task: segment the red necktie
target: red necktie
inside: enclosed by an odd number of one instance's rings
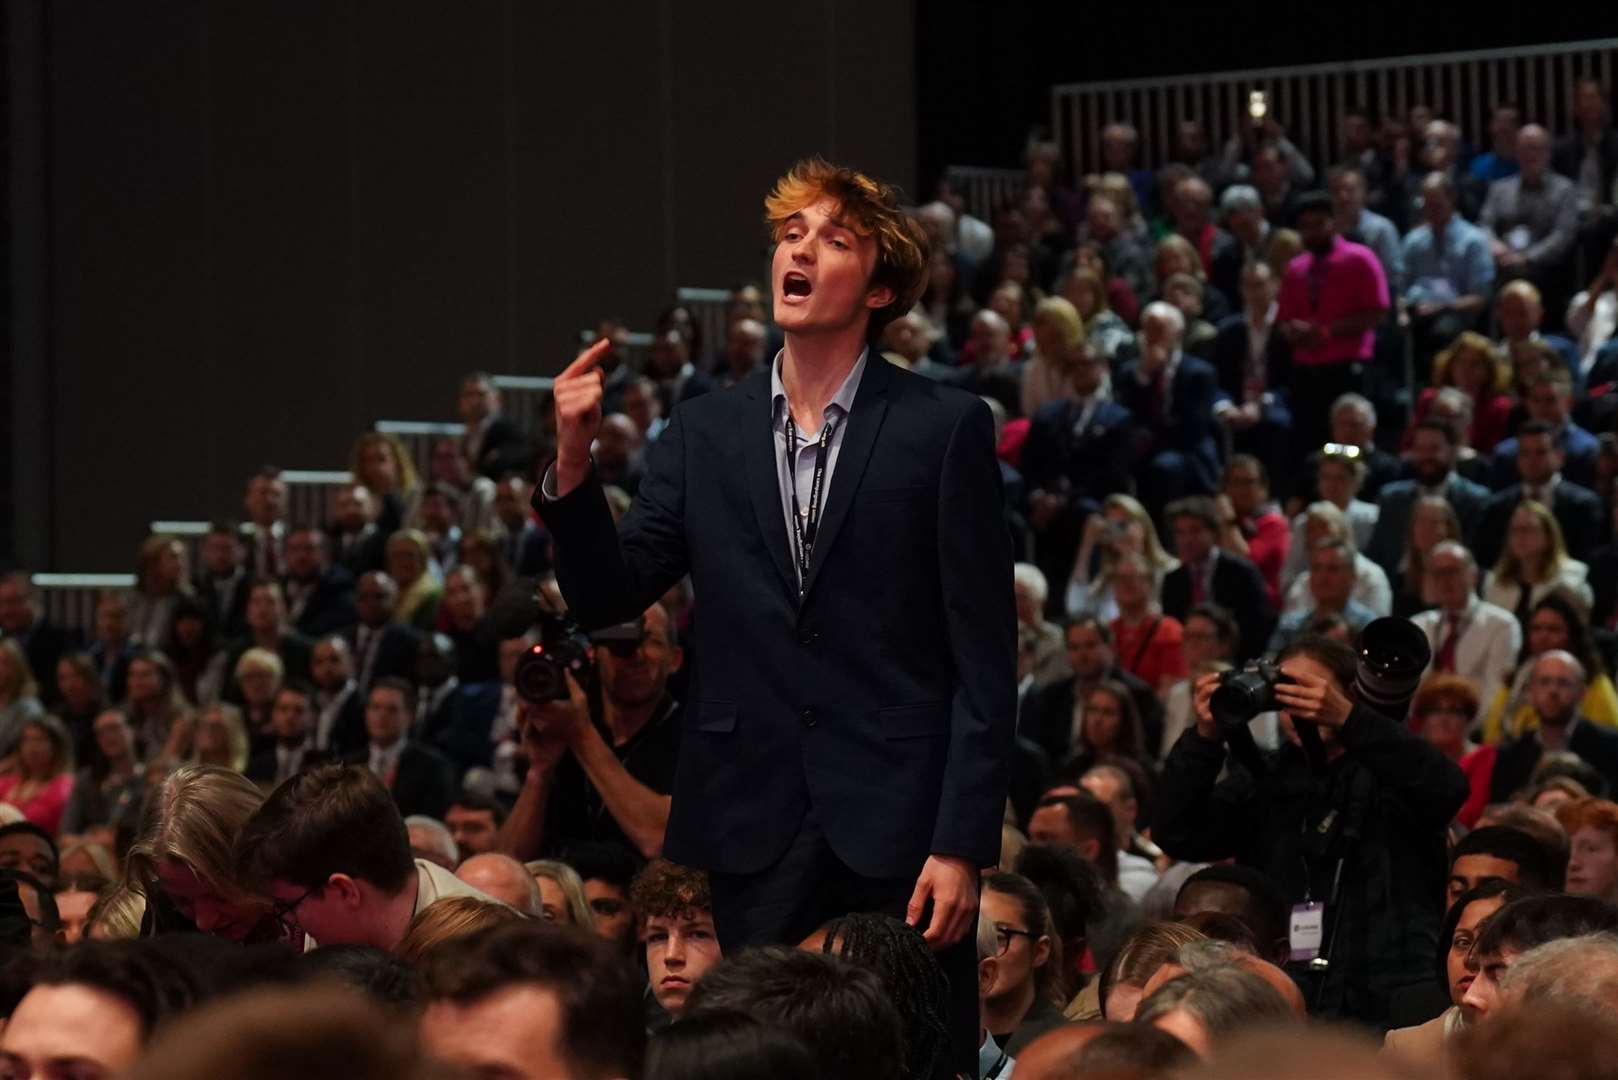
[[[1456,651],[1459,637],[1459,616],[1451,614],[1446,616],[1447,633],[1435,657],[1434,668],[1440,672],[1453,674],[1455,670]]]
[[[1201,605],[1206,601],[1205,576],[1206,565],[1200,565],[1190,568],[1191,584],[1191,597],[1193,606]]]

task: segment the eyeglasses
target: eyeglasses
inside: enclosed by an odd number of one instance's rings
[[[276,922],[283,933],[288,936],[303,931],[296,918],[296,910],[308,897],[321,890],[323,886],[309,887],[297,898],[289,901],[283,900],[274,901],[271,906],[270,915]]]
[[[996,925],[997,945],[997,956],[1003,956],[1008,951],[1013,938],[1019,936],[1028,938],[1031,942],[1038,935],[1030,931],[1016,928]]]

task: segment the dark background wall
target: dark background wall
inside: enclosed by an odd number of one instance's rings
[[[772,179],[797,156],[820,151],[910,185],[917,155],[910,5],[833,0],[774,6],[730,1],[551,4],[520,0],[93,3],[84,0],[14,0],[34,18],[42,60],[44,333],[37,352],[18,351],[13,365],[48,371],[43,438],[20,468],[43,475],[49,500],[17,522],[18,554],[36,569],[127,570],[147,520],[238,512],[243,478],[265,461],[291,468],[342,468],[353,436],[376,419],[451,419],[457,374],[478,366],[505,373],[550,373],[573,354],[577,331],[611,309],[645,329],[678,285],[727,286],[763,270],[762,197]]]

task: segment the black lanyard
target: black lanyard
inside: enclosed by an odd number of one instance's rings
[[[828,457],[828,446],[835,427],[835,420],[828,420],[823,424],[817,443],[815,463],[806,519],[800,508],[796,479],[798,444],[796,427],[788,406],[785,419],[785,432],[788,443],[788,464],[792,495],[792,518],[794,529],[794,550],[799,572],[800,597],[804,593],[809,575],[810,563],[818,525]]]

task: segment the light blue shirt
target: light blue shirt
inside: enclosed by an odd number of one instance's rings
[[[1488,296],[1494,284],[1495,269],[1487,235],[1484,230],[1453,214],[1445,227],[1440,241],[1436,240],[1431,226],[1425,223],[1410,232],[1403,240],[1403,262],[1408,285],[1405,295],[1412,303],[1426,301],[1448,303],[1461,296],[1472,295]]]
[[[983,1042],[980,1047],[979,1059],[977,1073],[978,1080],[984,1080],[1001,1060],[1003,1052],[992,1035],[985,1032]],[[1006,1057],[1005,1064],[994,1075],[994,1080],[1010,1080],[1014,1072],[1015,1058]]]
[[[1381,262],[1391,295],[1398,295],[1404,287],[1404,260],[1398,228],[1387,218],[1370,210],[1362,210],[1356,228],[1365,245],[1370,248]]]
[[[821,425],[812,431],[798,430],[797,435],[797,450],[795,458],[790,455],[786,421],[788,410],[786,391],[782,377],[784,350],[777,354],[771,368],[771,420],[777,459],[777,475],[789,545],[794,545],[793,496],[795,482],[800,515],[807,516],[821,429],[828,423],[834,424],[828,440],[826,463],[820,499],[820,520],[824,521],[831,486],[846,426],[869,355],[869,348],[863,350],[843,382],[823,411]],[[796,568],[795,545],[793,561]]]

